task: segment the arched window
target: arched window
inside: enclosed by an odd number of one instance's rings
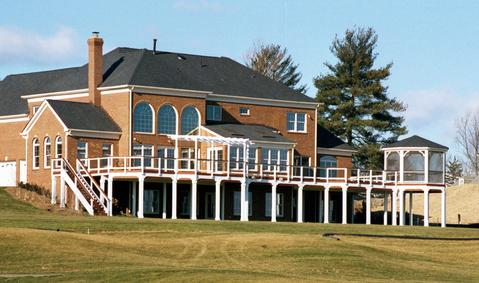
[[[398,153],[396,152],[391,152],[387,157],[387,161],[386,170],[391,171],[398,171],[400,170],[399,166],[400,168],[399,162],[400,164],[400,158]]]
[[[32,162],[33,168],[39,168],[40,164],[40,144],[38,139],[36,138],[34,138],[32,142]]]
[[[320,177],[326,177],[326,168],[337,168],[337,161],[335,157],[326,155],[327,156],[322,156],[320,159],[320,166],[319,164],[320,170]],[[337,171],[335,170],[330,170],[329,173],[329,177],[336,177],[337,173]]]
[[[159,109],[158,116],[158,134],[176,134],[176,123],[177,125],[176,112],[172,105],[164,105]]]
[[[55,141],[56,149],[56,154],[55,158],[59,159],[62,158],[62,152],[63,154],[62,145],[62,138],[59,136],[57,136]]]
[[[142,102],[136,105],[133,118],[134,130],[135,132],[148,133],[153,133],[153,110],[150,104]]]
[[[409,181],[424,181],[424,169],[425,163],[424,156],[421,152],[413,151],[408,153],[407,153],[404,158],[404,180]]]
[[[44,140],[44,168],[48,168],[50,167],[51,157],[51,141],[50,137],[46,137]]]
[[[189,133],[193,130],[199,127],[199,116],[198,111],[195,107],[191,106],[187,106],[189,107],[184,108],[181,115],[181,132],[184,136],[185,135]]]

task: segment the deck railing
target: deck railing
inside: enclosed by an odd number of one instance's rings
[[[252,163],[241,161],[232,161],[194,158],[164,158],[137,156],[125,156],[123,157],[112,157],[90,158],[80,160],[82,170],[94,176],[104,175],[114,173],[120,174],[139,173],[160,176],[171,174],[187,174],[208,177],[220,176],[225,177],[239,177],[262,180],[266,179],[270,180],[286,182],[321,183],[337,183],[360,186],[398,185],[398,172],[392,171],[382,171],[339,168],[328,168],[282,164]],[[52,161],[52,174],[60,172],[58,166],[62,162]]]

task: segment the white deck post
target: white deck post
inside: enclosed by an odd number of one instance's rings
[[[424,226],[429,226],[429,189],[425,189],[423,190],[424,192]]]
[[[393,226],[396,226],[397,224],[397,190],[395,187],[392,191],[392,211],[391,213],[392,221],[391,221]]]
[[[348,187],[347,186],[343,186],[342,189],[342,224],[347,224],[347,191]]]
[[[215,183],[215,219],[216,221],[220,221],[221,219],[221,210],[220,212],[221,205],[220,200],[221,202],[221,181],[219,180],[218,179]]]
[[[325,187],[324,190],[324,216],[323,223],[328,224],[329,222],[329,187]]]
[[[399,192],[399,224],[400,226],[404,226],[405,216],[404,218],[405,214],[404,195],[404,190],[400,189]]]
[[[132,184],[132,215],[135,216],[137,215],[137,181],[133,181]]]
[[[74,207],[75,211],[78,211],[79,209],[79,200],[77,196],[75,195],[74,203]]]
[[[192,180],[191,185],[191,204],[190,219],[195,220],[197,219],[197,180]]]
[[[318,206],[319,213],[318,220],[319,223],[323,222],[324,207],[323,192],[321,191],[319,191],[319,208]]]
[[[249,185],[248,181],[244,180],[241,183],[241,194],[240,192],[241,198],[241,214],[240,221],[248,221],[249,216],[249,212],[248,193],[248,189]]]
[[[298,223],[302,223],[303,221],[303,192],[304,186],[305,185],[301,184],[298,186],[297,209],[297,221]]]
[[[446,190],[444,187],[441,193],[441,227],[446,227]]]
[[[172,208],[171,206],[172,211],[171,215],[171,219],[177,219],[177,181],[178,180],[174,179],[172,181]]]
[[[166,219],[167,215],[166,204],[167,206],[167,199],[166,201],[167,195],[167,184],[165,183],[163,183],[162,190],[162,219]]]
[[[66,201],[65,192],[65,181],[62,173],[61,177],[60,178],[60,206],[61,208],[65,208],[65,199]]]
[[[113,179],[110,175],[108,178],[108,194],[109,204],[108,211],[108,215],[111,216],[113,215]]]
[[[144,218],[144,181],[145,177],[143,175],[138,178],[139,185],[138,196],[138,218]]]
[[[409,194],[409,225],[412,226],[413,226],[413,194],[411,191]]]
[[[372,188],[370,187],[366,187],[366,223],[367,225],[371,224],[371,194]]]
[[[388,196],[389,196],[387,191],[384,191],[384,200],[383,219],[384,225],[388,225]]]
[[[51,204],[56,204],[56,176],[52,175],[52,177],[51,184],[52,182],[51,189]]]
[[[100,178],[100,188],[104,193],[105,191],[105,185],[106,179],[104,175],[103,174]],[[104,200],[103,194],[100,194],[100,200],[103,204]]]
[[[277,213],[276,209],[277,207],[277,183],[273,183],[272,185],[271,198],[271,222],[275,222],[277,221],[276,217]]]

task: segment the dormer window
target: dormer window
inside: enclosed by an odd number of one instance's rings
[[[243,116],[249,116],[250,114],[250,110],[249,108],[241,107],[240,110],[240,115]]]
[[[221,106],[215,105],[207,105],[207,109],[206,118],[208,121],[221,121],[222,119],[222,110]]]

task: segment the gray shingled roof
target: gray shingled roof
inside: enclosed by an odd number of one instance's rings
[[[279,83],[267,78],[237,62],[225,57],[215,57],[164,52],[158,52],[154,55],[152,50],[125,48],[117,48],[104,55],[104,80],[101,86],[138,85],[208,91],[218,94],[247,97],[306,102],[314,102],[314,100]],[[79,67],[7,76],[0,84],[0,115],[22,114],[28,112],[27,102],[19,97],[24,95],[82,89],[87,89],[87,64]]]
[[[348,150],[354,151],[355,149],[322,126],[318,125],[317,128],[317,146],[323,148],[333,149]]]
[[[218,134],[223,137],[236,138],[246,138],[255,141],[268,142],[272,142],[289,143],[293,144],[296,143],[286,138],[279,133],[275,130],[266,126],[258,125],[234,124],[216,124],[212,125],[206,125],[205,127],[210,130]]]
[[[425,147],[448,150],[448,147],[439,144],[426,139],[421,137],[417,135],[414,135],[410,137],[396,142],[385,146],[382,148],[387,148],[406,147]]]
[[[103,109],[92,104],[88,103],[54,100],[48,100],[48,102],[55,112],[63,122],[68,129],[97,131],[121,133],[121,129],[109,116]]]

